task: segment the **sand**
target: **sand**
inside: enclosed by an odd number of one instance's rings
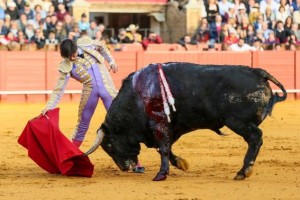
[[[174,200],[227,199],[300,199],[300,101],[290,100],[276,105],[272,116],[268,117],[260,127],[264,133],[264,143],[259,154],[251,177],[243,181],[234,181],[233,178],[242,165],[247,146],[241,137],[226,128],[221,130],[229,135],[223,138],[211,131],[203,130],[196,131],[183,136],[173,147],[175,153],[189,161],[190,169],[186,172],[178,170],[171,166],[167,180],[160,182],[153,182],[152,179],[158,171],[160,166],[160,158],[155,149],[148,149],[143,144],[140,158],[147,171],[143,174],[128,173],[120,171],[110,158],[101,148],[89,157],[95,166],[93,178],[72,177],[50,174],[38,167],[27,155],[27,151],[16,142],[28,120],[38,115],[43,108],[44,104],[0,104],[0,118],[1,122],[0,131],[1,138],[0,153],[0,199],[16,200],[37,199],[98,199],[126,199],[130,200],[141,199],[155,199],[159,200],[166,199]],[[65,135],[69,138],[76,123],[77,103],[61,103],[60,128]],[[92,121],[90,129],[81,149],[85,151],[89,148],[94,138],[96,130],[104,119],[105,113],[102,104],[98,105],[97,111]]]

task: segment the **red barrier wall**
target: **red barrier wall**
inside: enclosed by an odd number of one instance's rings
[[[295,87],[296,89],[300,89],[300,51],[296,51],[295,56],[295,78],[294,76],[295,80]],[[297,99],[300,99],[300,93],[297,93],[296,96]]]
[[[282,83],[286,89],[296,89],[296,74],[295,67],[296,69],[295,52],[293,51],[285,51],[279,52],[265,51],[263,52],[257,52],[253,53],[253,67],[258,67],[262,68],[266,70]],[[272,83],[271,84],[272,89],[280,89]],[[293,95],[288,95],[291,96],[295,96]]]
[[[264,68],[281,82],[282,82],[286,89],[300,89],[300,52],[286,51],[277,52],[273,51],[257,52],[226,52],[188,51],[126,51],[122,52],[114,52],[112,53],[120,70],[115,74],[111,72],[112,77],[115,84],[118,89],[121,87],[122,81],[125,78],[131,73],[151,63],[175,62],[175,61],[196,63],[203,64],[217,64],[224,65],[228,64],[243,65]],[[29,90],[52,90],[55,86],[58,75],[58,67],[61,60],[59,53],[52,51],[42,51],[36,52],[28,51],[16,52],[0,51],[0,91]],[[0,101],[13,102],[43,102],[47,100],[50,95],[0,95]],[[81,85],[71,78],[66,90],[81,90]],[[62,101],[79,101],[80,94],[65,94]],[[288,95],[294,97],[300,98],[300,94],[296,95]],[[278,88],[272,85],[273,90]]]

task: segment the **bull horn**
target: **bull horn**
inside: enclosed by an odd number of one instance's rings
[[[92,153],[97,150],[97,149],[100,145],[103,139],[105,134],[104,133],[101,128],[99,130],[98,128],[97,135],[97,136],[94,143],[90,149],[86,152],[83,154],[86,156]]]

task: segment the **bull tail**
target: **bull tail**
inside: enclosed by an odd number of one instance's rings
[[[273,94],[268,104],[262,117],[263,119],[267,116],[265,115],[271,115],[274,104],[276,104],[278,102],[284,101],[287,97],[287,93],[283,85],[273,76],[266,71],[262,69],[255,69],[261,76],[267,80],[271,81],[272,82],[282,90],[283,95],[281,96],[276,92]]]
[[[287,96],[287,93],[283,85],[273,76],[266,71],[262,69],[259,69],[259,72],[263,77],[272,82],[282,90],[283,95],[281,97],[276,91],[275,93],[273,99],[274,97],[274,104],[278,102],[280,102],[286,100]]]

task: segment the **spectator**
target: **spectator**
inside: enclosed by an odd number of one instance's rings
[[[142,40],[142,45],[145,50],[146,50],[149,44],[161,44],[163,42],[161,37],[157,34],[153,32],[149,32],[149,33],[148,37]]]
[[[252,51],[257,50],[255,48],[250,46],[251,45],[245,44],[245,42],[244,38],[239,38],[238,41],[238,43],[233,44],[229,46],[229,50],[234,51],[250,51],[250,50]]]
[[[224,23],[222,26],[222,28],[220,34],[220,43],[223,43],[225,39],[229,34],[228,35],[229,25]]]
[[[275,44],[273,47],[274,50],[277,51],[282,51],[283,50],[280,44]]]
[[[294,12],[300,10],[300,0],[294,0],[292,3],[293,10]]]
[[[254,27],[256,32],[258,29],[262,29],[262,25],[264,21],[263,16],[261,15],[259,15],[257,19],[254,23]]]
[[[87,31],[90,25],[87,15],[84,13],[81,15],[81,18],[79,22],[78,23],[78,27],[79,25],[80,32],[84,30]]]
[[[14,1],[10,1],[7,5],[8,8],[6,9],[5,13],[9,15],[12,20],[16,20],[19,19],[19,12],[17,8],[16,7],[16,3]]]
[[[25,6],[27,2],[28,3],[30,7],[31,10],[34,10],[36,6],[37,5],[41,5],[43,2],[43,0],[25,0]]]
[[[0,19],[4,19],[5,15],[5,11],[4,10],[1,6],[0,4]]]
[[[298,41],[299,39],[300,41],[300,31],[298,27],[298,24],[293,23],[295,24],[292,25],[291,32],[291,33],[295,35]]]
[[[49,34],[48,38],[45,40],[45,44],[48,45],[58,45],[59,44],[59,40],[56,38],[56,35],[54,31],[51,31]]]
[[[238,10],[237,19],[237,23],[240,24],[242,23],[242,19],[247,19],[248,21],[248,15],[246,11],[246,8],[244,3],[241,3],[239,6]]]
[[[58,11],[56,12],[57,20],[63,22],[64,20],[65,15],[69,14],[69,13],[66,9],[64,4],[63,3],[59,3],[58,6]]]
[[[9,31],[6,35],[5,38],[8,42],[12,42],[15,41],[16,42],[17,41],[17,37],[15,36],[13,32]]]
[[[229,2],[231,1],[225,0],[221,0],[221,2],[220,0],[218,4],[219,10],[219,14],[221,15],[223,23],[224,22],[226,22],[227,21],[225,16],[226,14],[227,12],[228,14],[229,8],[230,8],[234,6],[233,3]]]
[[[11,21],[10,28],[9,26],[9,31],[13,33],[14,37],[18,37],[18,33],[19,31],[17,21],[13,21],[15,20]]]
[[[294,7],[290,6],[289,1],[290,0],[280,0],[279,5],[279,7],[282,6],[284,7],[286,11],[289,16],[292,14],[291,11],[291,9],[290,8],[294,9],[292,8]]]
[[[72,31],[72,36],[74,33],[74,37],[73,35],[74,38],[74,41],[78,41],[77,40],[81,35],[81,31],[77,22],[76,24],[75,22],[74,27]]]
[[[122,28],[120,29],[119,29],[117,38],[116,39],[112,39],[112,43],[116,44],[117,43],[122,43],[120,44],[126,43],[124,44],[128,43],[131,43],[132,42],[128,36],[125,34],[127,34],[126,29]]]
[[[35,34],[34,35],[31,39],[31,41],[35,43],[38,50],[39,49],[43,49],[45,45],[45,41],[46,39],[44,35],[42,30],[39,28],[35,30]]]
[[[207,2],[206,7],[207,19],[209,23],[214,22],[215,20],[216,15],[219,13],[219,7],[216,1],[217,0],[208,0],[208,4]]]
[[[262,40],[262,42],[265,42],[265,37],[264,39],[263,31],[260,29],[256,31],[256,37]]]
[[[100,23],[97,27],[97,29],[101,32],[102,38],[101,40],[109,40],[110,36],[106,34],[108,33],[105,32],[105,28],[106,28],[104,24]]]
[[[250,23],[249,22],[249,18],[244,16],[245,17],[242,17],[240,25],[242,30],[245,31],[247,31],[247,29]]]
[[[74,26],[74,21],[73,17],[69,14],[66,14],[64,17],[64,28],[66,31],[67,36],[69,33],[70,32],[73,30]]]
[[[229,34],[226,38],[225,36],[224,42],[227,46],[231,46],[230,45],[238,43],[239,39],[237,35],[237,31],[233,28],[229,28]]]
[[[219,43],[223,42],[221,40],[221,33],[223,25],[222,20],[221,14],[220,16],[219,14],[217,15],[216,16],[215,22],[212,22],[209,27],[209,38],[212,43],[216,43],[215,42]]]
[[[36,19],[36,15],[39,14],[41,18],[41,19],[45,19],[47,15],[47,13],[43,10],[42,6],[38,4],[38,6],[37,4],[34,8],[34,14]]]
[[[23,31],[19,31],[18,33],[17,42],[21,45],[28,44],[29,42],[29,41],[26,37]]]
[[[192,38],[192,40],[197,42],[200,43],[206,43],[209,39],[211,33],[212,35],[213,37],[217,37],[217,35],[213,35],[218,33],[215,33],[217,27],[216,26],[216,22],[212,22],[212,29],[214,30],[210,30],[207,19],[206,18],[202,18],[198,27],[196,31],[196,32]],[[217,20],[220,21],[220,19]]]
[[[56,14],[55,7],[52,5],[51,4],[47,12],[47,16],[51,16],[50,17]]]
[[[284,29],[289,32],[290,35],[291,33],[292,26],[294,22],[293,23],[293,18],[290,16],[288,16],[285,21],[284,25]]]
[[[280,42],[278,38],[276,38],[275,34],[273,31],[269,32],[268,40],[267,38],[264,43],[265,44],[269,46],[272,45],[270,46],[274,46],[276,44],[280,44]]]
[[[29,40],[30,42],[33,40],[31,40],[35,34],[35,31],[33,27],[32,23],[28,23],[25,28],[25,31],[24,32],[26,36]]]
[[[51,0],[51,2],[54,7],[54,12],[57,12],[58,11],[58,7],[59,1],[62,2],[64,1],[58,0]]]
[[[274,26],[276,21],[275,18],[275,14],[270,7],[267,7],[264,14],[263,15],[263,21],[267,22],[268,26],[269,29],[273,29]]]
[[[285,22],[288,16],[289,16],[285,9],[285,8],[286,7],[280,6],[278,11],[275,16],[275,20],[277,21],[281,21]]]
[[[3,37],[3,39],[5,35],[9,32],[9,28],[4,25],[4,20],[2,19],[0,19],[0,35],[4,36]]]
[[[105,38],[104,38],[101,31],[99,29],[96,33],[95,38],[96,41],[105,41],[106,44],[107,42]]]
[[[300,23],[300,12],[298,9],[296,12],[295,10],[292,14],[292,15],[294,22],[295,23],[299,25]]]
[[[291,34],[288,39],[288,44],[292,44],[299,45],[300,43],[300,42],[294,34]]]
[[[127,33],[126,34],[133,44],[134,43],[138,43],[142,42],[142,38],[141,34],[137,33],[137,31],[139,28],[139,26],[138,25],[130,24],[126,29]]]
[[[250,25],[247,27],[247,28],[245,40],[245,44],[246,43],[250,45],[252,45],[254,41],[255,37],[255,35],[254,26]]]
[[[58,21],[57,18],[57,16],[56,15],[52,15],[50,18],[50,20],[49,24],[46,25],[48,26],[47,28],[48,34],[50,31],[54,31],[56,29],[56,25]]]
[[[259,13],[259,5],[260,4],[256,3],[253,5],[254,6],[250,8],[249,18],[249,22],[250,24],[254,24],[254,22],[255,22],[257,18],[261,13]]]
[[[227,22],[230,20],[228,19],[235,19],[236,20],[237,15],[235,11],[235,8],[234,7],[230,7],[228,11],[228,12],[225,13],[225,17],[224,21]]]
[[[53,13],[50,15],[54,14],[54,11],[55,9],[51,1],[52,0],[43,0],[41,5],[42,7],[42,11],[43,9],[46,13],[47,16],[51,6],[53,7]]]
[[[43,24],[43,30],[45,34],[46,38],[47,37],[52,29],[53,32],[54,28],[53,30],[51,23],[51,18],[52,17],[48,16],[44,19]]]
[[[10,15],[6,14],[4,20],[4,24],[6,27],[10,27],[11,23],[11,19]]]
[[[19,50],[20,48],[20,46],[17,41],[17,36],[16,38],[12,32],[8,32],[4,39],[8,42],[7,43],[6,46],[9,51],[14,50]]]
[[[63,22],[59,21],[56,23],[55,29],[54,33],[55,32],[56,39],[57,39],[59,43],[63,40],[67,38],[67,34],[66,31],[63,26]]]
[[[87,31],[87,35],[91,38],[94,39],[96,38],[96,34],[98,30],[97,24],[96,21],[92,20],[90,23],[90,25]],[[102,37],[102,33],[100,30],[101,34],[101,39]]]
[[[229,28],[231,28],[236,29],[237,27],[236,18],[229,18],[228,20],[228,24]]]
[[[196,45],[197,43],[197,41],[192,40],[190,36],[188,35],[183,36],[185,37],[180,38],[178,42],[177,43],[184,47],[187,51],[188,50],[186,46],[187,44]]]
[[[263,41],[259,38],[254,38],[253,45],[254,49],[252,50],[260,51],[264,51],[264,47],[263,49],[262,44]]]
[[[294,51],[296,51],[297,50],[296,45],[297,44],[291,43],[287,46],[287,50]]]
[[[29,20],[27,21],[31,22],[34,28],[35,29],[39,28],[41,23],[42,25],[43,23],[42,17],[40,13],[36,13],[35,16],[35,18],[31,20]]]
[[[15,0],[14,3],[15,1],[16,5],[18,11],[24,9],[25,4],[25,0]]]
[[[20,10],[20,15],[23,14],[25,14],[27,16],[27,20],[35,19],[34,18],[34,12],[30,7],[30,6],[29,2],[25,2],[24,9]]]
[[[287,37],[289,36],[288,30],[287,32],[284,28],[283,22],[282,21],[278,21],[275,26],[275,35],[279,40],[281,44],[284,43],[288,42],[287,41]]]
[[[25,14],[21,14],[19,19],[17,21],[19,31],[20,30],[24,32],[27,25],[28,24],[27,17]]]
[[[278,11],[279,5],[275,0],[263,0],[261,1],[260,2],[260,11],[261,13],[265,13],[266,8],[269,7],[270,7],[270,8],[275,14]]]
[[[262,25],[262,29],[259,29],[262,31],[263,35],[264,38],[267,39],[268,39],[270,31],[271,33],[272,31],[273,30],[268,28],[268,23],[267,22],[263,22]]]

